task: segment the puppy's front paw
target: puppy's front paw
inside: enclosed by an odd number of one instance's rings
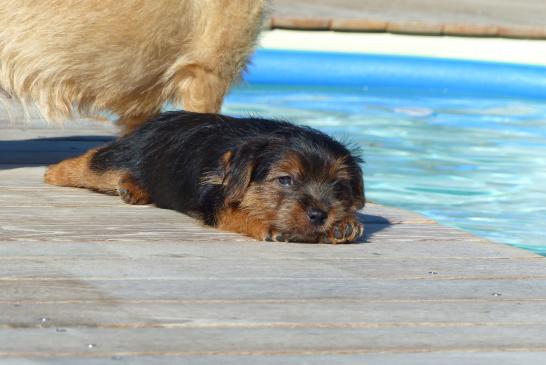
[[[330,244],[348,243],[353,241],[361,237],[364,232],[364,225],[359,222],[355,217],[351,217],[337,222],[324,234],[321,240],[322,243],[332,243]]]

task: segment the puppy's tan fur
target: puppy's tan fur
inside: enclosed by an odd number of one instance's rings
[[[116,113],[121,125],[130,131],[156,114],[164,103],[170,101],[191,111],[202,112],[218,112],[226,92],[237,77],[254,45],[262,20],[266,0],[12,0],[2,0],[0,7],[0,90],[28,104],[35,103],[48,120],[69,118],[76,112],[85,115],[93,115],[104,111]]]

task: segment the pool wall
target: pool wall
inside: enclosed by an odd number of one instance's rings
[[[273,49],[260,49],[253,56],[247,71],[244,76],[244,80],[252,84],[353,87],[366,88],[398,88],[420,90],[435,90],[443,92],[455,92],[512,97],[522,97],[538,99],[546,99],[546,66],[424,57],[388,55],[283,50]]]

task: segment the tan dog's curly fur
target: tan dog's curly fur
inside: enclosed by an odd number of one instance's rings
[[[0,9],[0,90],[28,104],[35,103],[47,119],[64,119],[76,112],[85,115],[94,115],[103,111],[115,113],[119,118],[119,122],[128,132],[157,114],[164,103],[170,101],[191,111],[202,112],[218,112],[225,94],[245,64],[254,44],[261,25],[266,0],[12,0],[3,0]]]

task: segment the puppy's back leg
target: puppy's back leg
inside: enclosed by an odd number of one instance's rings
[[[118,182],[117,190],[122,200],[129,204],[137,205],[150,204],[151,200],[149,194],[138,184],[130,173],[122,173]]]
[[[67,159],[56,164],[49,166],[44,176],[44,181],[49,184],[62,186],[86,188],[96,190],[105,193],[115,193],[120,176],[119,172],[111,171],[96,171],[90,167],[93,156],[98,152],[95,148],[78,157]]]
[[[44,181],[49,184],[62,186],[86,188],[100,192],[115,195],[119,195],[126,203],[133,204],[147,204],[151,202],[148,193],[137,183],[130,173],[124,170],[96,170],[91,167],[91,160],[98,150],[90,150],[81,156],[65,160],[57,164],[49,166],[44,176]]]

